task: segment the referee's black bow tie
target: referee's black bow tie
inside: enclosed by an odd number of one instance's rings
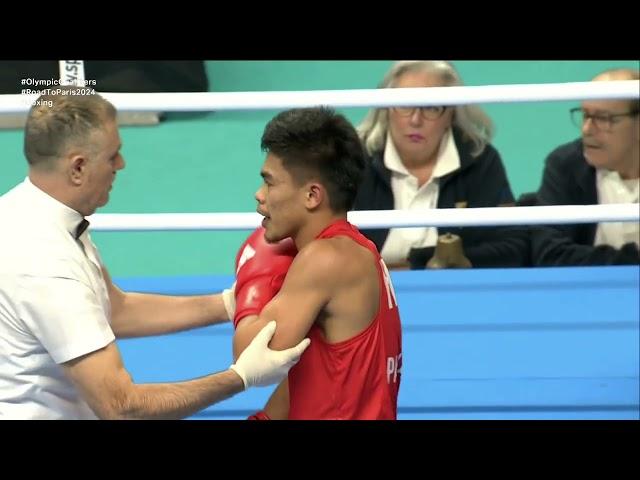
[[[76,240],[80,238],[80,237],[88,227],[89,226],[89,222],[85,219],[83,219],[77,227],[76,230],[75,234],[75,238]]]

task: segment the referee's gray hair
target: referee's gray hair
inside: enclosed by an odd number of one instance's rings
[[[111,103],[96,93],[90,95],[90,89],[76,86],[62,86],[51,89],[37,98],[29,111],[25,128],[24,143],[24,153],[28,163],[32,166],[47,168],[52,168],[56,159],[64,156],[70,146],[85,146],[91,149],[90,138],[92,133],[102,127],[105,122],[116,119],[116,109]]]

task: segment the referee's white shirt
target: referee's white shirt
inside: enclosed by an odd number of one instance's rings
[[[75,232],[83,217],[79,213],[56,200],[32,184],[28,178],[0,198],[0,419],[96,419],[95,415],[65,374],[60,364],[102,348],[115,339],[110,323],[110,306],[107,289],[100,269],[101,259],[86,230],[76,241]]]

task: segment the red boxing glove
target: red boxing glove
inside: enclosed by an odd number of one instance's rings
[[[274,244],[267,243],[264,237],[264,228],[260,227],[249,236],[238,252],[236,259],[236,281],[235,290],[236,308],[233,323],[236,328],[240,320],[249,315],[258,315],[266,304],[276,295],[282,286],[287,272],[297,252],[294,242],[289,238]]]
[[[263,411],[259,411],[254,414],[247,417],[247,420],[271,420],[269,416]]]

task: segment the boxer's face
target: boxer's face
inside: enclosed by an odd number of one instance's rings
[[[305,201],[306,190],[304,185],[299,185],[288,171],[284,167],[280,158],[272,153],[268,153],[261,171],[263,182],[255,195],[258,205],[256,211],[265,217],[262,224],[265,229],[265,239],[269,242],[275,242],[288,237],[294,237],[306,214]]]

